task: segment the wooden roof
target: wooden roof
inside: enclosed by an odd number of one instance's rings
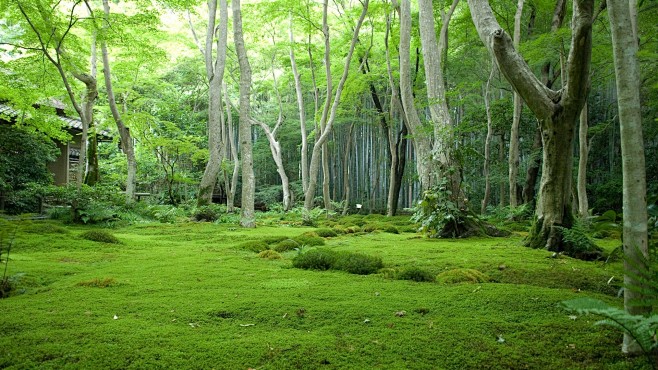
[[[70,131],[77,133],[82,132],[82,124],[81,120],[74,118],[61,114],[57,114],[57,118],[63,122],[65,127]],[[14,119],[20,115],[21,115],[21,112],[3,103],[0,103],[0,116],[4,115],[10,118],[10,119]],[[101,130],[97,135],[99,140],[112,140],[112,135],[109,131],[105,130]]]

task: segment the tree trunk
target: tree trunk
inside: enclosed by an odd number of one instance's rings
[[[588,215],[588,207],[589,209],[586,186],[587,185],[586,176],[588,157],[588,141],[587,137],[588,125],[588,107],[585,103],[580,115],[579,136],[579,159],[577,179],[578,212],[578,214],[581,219],[585,219]]]
[[[361,14],[354,29],[349,51],[346,58],[342,75],[332,101],[331,90],[328,89],[328,94],[326,98],[325,107],[331,106],[330,114],[326,108],[320,126],[324,128],[321,134],[317,139],[313,147],[310,163],[309,172],[309,185],[305,195],[304,210],[304,218],[306,222],[312,221],[309,218],[315,194],[321,158],[322,147],[331,132],[342,93],[349,71],[350,64],[358,37],[359,31],[367,13],[369,0],[364,0]],[[327,22],[328,0],[325,0],[323,7],[323,32],[325,36],[325,63],[327,75],[327,85],[331,87],[331,80],[329,38],[329,30]]]
[[[487,133],[485,141],[484,156],[484,164],[483,175],[485,182],[485,188],[480,211],[481,214],[485,214],[489,201],[491,189],[490,188],[490,164],[491,140],[493,136],[493,126],[490,107],[489,93],[492,79],[496,70],[495,63],[492,63],[491,71],[485,87],[484,96],[484,100],[487,119]]]
[[[636,301],[645,297],[636,289],[643,286],[636,278],[650,276],[648,264],[648,246],[645,160],[640,95],[640,74],[638,56],[638,40],[636,26],[637,2],[609,1],[608,10],[611,31],[615,70],[622,156],[623,188],[623,247],[625,256],[624,269],[625,273],[624,306],[627,312],[634,315],[648,315],[651,311],[651,305],[640,304]],[[628,334],[624,334],[622,350],[625,353],[642,353],[641,349],[637,342]]]
[[[301,151],[301,158],[300,162],[302,186],[303,191],[306,192],[308,185],[308,141],[306,123],[306,116],[303,95],[303,90],[301,81],[301,77],[298,71],[294,51],[294,39],[293,32],[292,13],[289,17],[290,21],[290,50],[289,54],[290,58],[292,71],[295,83],[295,88],[300,120],[301,144],[300,153]]]
[[[330,187],[331,178],[329,160],[329,152],[327,142],[326,140],[322,147],[322,172],[323,176],[322,187],[323,201],[325,210],[330,211],[332,210]]]
[[[539,154],[542,148],[541,130],[537,127],[536,129],[530,156],[530,161],[526,173],[525,183],[522,194],[524,203],[531,204],[534,208],[535,200],[535,191],[541,163],[541,157]]]
[[[500,132],[499,138],[500,138],[498,150],[498,163],[504,163],[505,155],[505,145],[506,143],[505,132]],[[506,204],[506,198],[505,198],[507,187],[505,181],[501,178],[499,185],[499,207],[503,208]]]
[[[93,108],[96,99],[98,95],[97,84],[97,60],[96,37],[95,30],[92,34],[92,38],[90,64],[90,75],[93,82],[85,85],[87,89],[86,98],[84,104],[84,110],[86,113],[86,118],[91,135],[88,141],[87,154],[86,152],[88,166],[87,167],[87,172],[84,178],[84,183],[90,186],[94,186],[100,179],[98,159],[98,143],[96,130],[94,129]],[[89,90],[93,90],[92,94]]]
[[[222,92],[222,85],[226,59],[228,24],[227,0],[220,0],[219,11],[220,15],[219,24],[215,29],[217,5],[217,0],[209,0],[208,5],[208,23],[206,33],[205,49],[203,50],[209,87],[208,96],[209,101],[208,112],[208,140],[209,158],[200,182],[197,200],[197,207],[212,203],[212,198],[217,179],[221,168],[223,147],[221,118],[222,112],[221,100]],[[213,62],[213,41],[217,30],[219,34],[216,41],[217,57]]]
[[[430,137],[422,130],[422,124],[414,103],[412,84],[410,56],[411,46],[411,34],[412,24],[410,4],[410,0],[402,0],[400,4],[400,43],[399,47],[400,87],[402,104],[408,127],[413,139],[416,156],[416,169],[421,186],[421,192],[423,192],[431,187],[431,175],[432,171],[431,154],[432,147]]]
[[[351,123],[349,127],[343,155],[343,191],[344,195],[343,200],[344,203],[342,213],[343,216],[347,215],[349,208],[351,188],[350,185],[350,156],[352,148],[353,143],[352,134],[354,126],[354,123]]]
[[[573,5],[572,38],[568,59],[566,63],[566,80],[561,90],[555,91],[545,86],[532,72],[523,58],[514,48],[509,35],[499,26],[487,1],[483,0],[468,0],[472,17],[481,39],[494,57],[502,73],[520,95],[539,120],[542,132],[543,150],[542,179],[540,185],[539,203],[536,212],[537,219],[527,241],[527,246],[558,251],[562,251],[569,248],[562,235],[560,227],[571,228],[573,224],[573,215],[571,209],[571,182],[573,149],[572,145],[575,129],[575,122],[586,100],[589,77],[592,41],[593,0],[575,0]],[[566,250],[572,254],[574,250]]]
[[[223,89],[224,93],[224,100],[226,105],[227,117],[226,121],[228,129],[228,140],[230,140],[230,145],[231,159],[233,162],[233,169],[230,182],[226,181],[229,185],[227,188],[227,212],[232,214],[235,210],[234,206],[235,204],[235,195],[236,195],[240,169],[240,161],[238,155],[238,150],[237,143],[235,139],[234,126],[232,116],[231,104],[228,95],[227,87],[224,83]]]
[[[457,162],[452,159],[451,146],[453,138],[453,122],[449,111],[446,94],[446,82],[444,77],[445,61],[444,57],[447,51],[448,43],[448,28],[450,20],[460,0],[453,0],[448,12],[441,8],[441,19],[442,23],[438,42],[436,36],[432,0],[419,0],[419,24],[426,81],[430,115],[434,132],[433,154],[439,165],[439,173],[432,175],[446,178],[449,182],[452,194],[451,199],[456,204],[463,205],[460,188],[461,184],[460,170],[455,168]]]
[[[389,37],[391,25],[390,16],[387,15],[386,20],[385,47],[388,78],[391,94],[391,100],[389,112],[389,122],[387,129],[390,156],[389,185],[387,201],[387,216],[392,216],[396,215],[406,159],[406,143],[407,125],[406,120],[400,99],[399,90],[394,78],[392,70],[389,43]],[[399,119],[396,118],[398,113],[402,119],[402,130],[396,139],[397,127]]]
[[[523,104],[521,97],[516,91],[513,95],[513,119],[510,134],[510,139],[508,164],[510,207],[518,207],[517,190],[517,182],[519,162],[519,129]],[[514,28],[513,45],[515,49],[518,49],[520,41],[520,26],[524,3],[524,0],[518,0],[514,21]]]
[[[242,227],[251,228],[255,227],[254,199],[255,195],[255,181],[253,167],[253,158],[251,133],[250,106],[251,68],[247,56],[246,49],[244,44],[240,0],[233,0],[232,6],[233,10],[233,20],[234,40],[239,63],[240,73],[239,87],[240,95],[240,109],[239,138],[241,150],[242,174],[241,215],[240,223]]]
[[[112,87],[109,59],[105,36],[101,41],[102,56],[103,64],[103,71],[110,109],[120,135],[121,147],[127,159],[126,201],[129,203],[134,202],[135,196],[137,165],[134,148],[134,144],[128,128],[124,123],[117,107],[114,93]],[[105,19],[104,28],[106,32],[109,25],[109,18],[110,10],[108,0],[103,0]]]

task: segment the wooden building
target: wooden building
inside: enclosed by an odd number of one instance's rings
[[[62,142],[54,139],[60,153],[54,162],[48,163],[48,168],[53,175],[54,185],[66,185],[70,183],[75,183],[78,175],[78,170],[81,144],[82,122],[78,119],[70,117],[65,114],[63,103],[55,103],[54,106],[57,117],[63,122],[63,128],[71,135],[72,139],[68,142]],[[3,103],[0,103],[0,124],[15,124],[22,113]],[[106,131],[102,131],[96,135],[99,141],[108,141],[112,140],[112,136]]]

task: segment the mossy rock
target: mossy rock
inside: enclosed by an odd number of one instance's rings
[[[251,240],[242,243],[238,245],[239,250],[240,249],[247,250],[252,252],[259,253],[265,250],[266,250],[270,249],[267,243],[261,240]]]
[[[280,253],[274,250],[268,250],[270,249],[262,251],[258,254],[258,257],[271,260],[281,259],[282,257]]]
[[[120,240],[110,233],[104,230],[90,230],[80,234],[80,237],[87,240],[111,244],[121,244]]]
[[[316,229],[315,232],[316,235],[324,238],[335,237],[338,235],[336,231],[332,229],[328,228],[323,228],[319,229]]]
[[[446,284],[469,283],[482,283],[490,281],[490,278],[485,274],[477,270],[473,269],[453,269],[441,273],[435,278],[439,283]]]
[[[300,247],[302,245],[296,241],[292,239],[285,239],[276,244],[273,249],[278,252],[284,252],[288,251],[293,250]]]

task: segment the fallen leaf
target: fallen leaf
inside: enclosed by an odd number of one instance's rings
[[[400,317],[401,317],[406,315],[406,311],[402,310],[403,311],[399,311],[395,312],[395,316]]]
[[[116,315],[114,315],[113,318],[115,320],[117,320],[119,317]]]
[[[240,324],[241,327],[248,327],[255,326],[255,324]]]

